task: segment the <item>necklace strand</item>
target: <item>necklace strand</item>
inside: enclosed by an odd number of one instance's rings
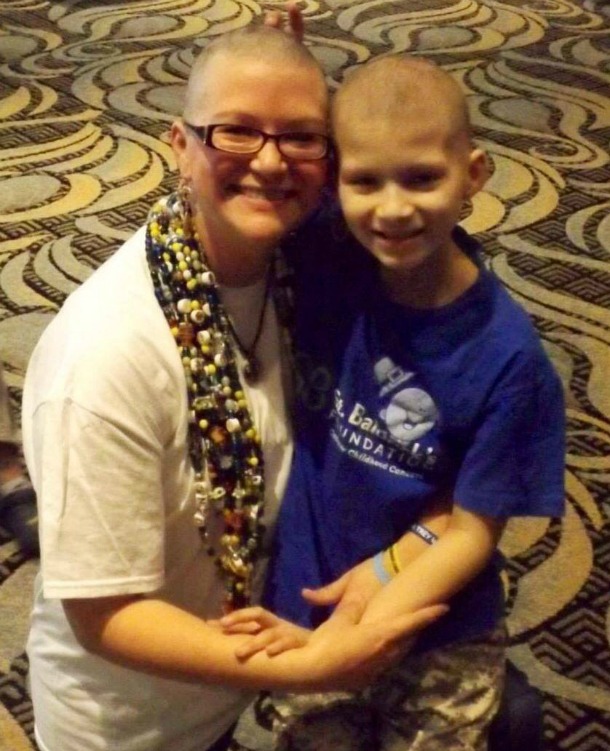
[[[224,577],[225,583],[225,612],[250,604],[252,573],[264,528],[261,522],[265,491],[261,443],[241,385],[231,341],[232,325],[220,299],[214,273],[210,270],[196,233],[192,231],[188,207],[176,193],[158,201],[150,212],[146,236],[146,252],[156,296],[176,342],[184,370],[189,406],[188,448],[195,473],[195,523]],[[222,517],[224,528],[218,552],[213,548],[208,529],[211,514]],[[266,306],[267,294],[259,328],[261,328]]]

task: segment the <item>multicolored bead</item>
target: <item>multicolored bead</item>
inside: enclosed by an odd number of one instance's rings
[[[200,530],[203,539],[207,539],[210,513],[220,513],[223,517],[225,526],[216,560],[225,577],[227,611],[248,604],[251,591],[250,579],[263,529],[261,522],[265,490],[262,473],[263,455],[238,373],[227,314],[220,299],[214,273],[209,269],[196,234],[192,232],[189,212],[176,193],[157,203],[150,214],[147,229],[147,256],[156,294],[178,346],[184,369],[189,405],[189,452],[196,472],[194,521]]]

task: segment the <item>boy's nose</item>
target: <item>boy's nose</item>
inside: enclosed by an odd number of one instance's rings
[[[388,185],[381,194],[381,199],[377,207],[377,216],[382,219],[407,219],[412,216],[414,209],[412,201],[407,191],[398,186],[392,185]]]

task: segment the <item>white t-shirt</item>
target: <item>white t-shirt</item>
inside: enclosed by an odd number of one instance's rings
[[[193,524],[194,503],[193,472],[185,444],[188,417],[184,377],[178,351],[163,314],[156,301],[146,261],[143,227],[73,294],[44,333],[32,357],[25,382],[23,408],[23,447],[40,506],[41,570],[37,583],[28,649],[37,738],[43,751],[202,751],[227,729],[251,697],[245,692],[222,687],[200,686],[157,678],[113,664],[82,649],[65,618],[60,599],[144,593],[159,597],[203,617],[219,616],[223,583]],[[273,305],[269,304],[258,349],[264,372],[255,389],[245,386],[254,421],[261,435],[265,460],[266,500],[264,521],[270,533],[286,481],[293,448],[285,406],[278,326]],[[228,309],[240,302],[261,298],[258,288],[226,291]]]

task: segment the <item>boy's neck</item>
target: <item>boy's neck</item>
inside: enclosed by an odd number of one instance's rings
[[[382,283],[390,300],[406,307],[420,309],[436,309],[447,305],[455,301],[475,283],[479,275],[479,269],[475,262],[453,242],[452,247],[446,252],[430,259],[430,263],[424,263],[414,269],[400,270],[381,268]]]

